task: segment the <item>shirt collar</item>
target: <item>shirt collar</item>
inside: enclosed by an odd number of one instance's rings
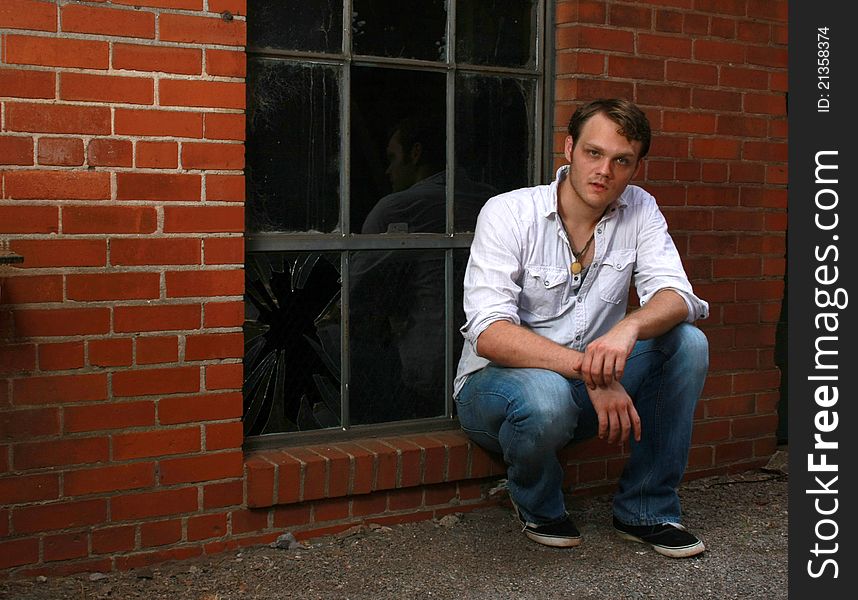
[[[567,164],[562,166],[557,170],[555,178],[549,187],[547,197],[544,198],[542,213],[544,218],[551,218],[557,214],[557,210],[558,192],[559,186],[568,174],[569,165]],[[618,208],[626,208],[628,204],[627,196],[631,193],[631,186],[629,184],[618,199],[612,203],[611,207]],[[608,210],[605,215],[610,215],[612,211]]]

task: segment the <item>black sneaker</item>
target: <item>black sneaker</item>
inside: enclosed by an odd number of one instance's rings
[[[523,526],[522,530],[528,538],[536,542],[547,546],[568,548],[578,546],[581,542],[581,535],[574,523],[568,515],[565,519],[551,524],[539,525],[527,522],[510,496],[517,517]]]
[[[613,524],[619,535],[625,539],[637,542],[650,544],[656,552],[669,557],[678,558],[690,557],[702,553],[705,549],[703,542],[683,526],[677,523],[668,523],[650,526],[638,526],[626,525],[614,517]]]

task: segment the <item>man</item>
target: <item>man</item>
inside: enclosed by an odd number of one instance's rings
[[[464,282],[465,343],[454,388],[460,425],[477,444],[502,454],[508,466],[508,489],[527,537],[548,546],[571,547],[580,544],[581,536],[565,509],[561,486],[563,474],[556,452],[569,443],[595,434],[615,444],[630,441],[630,454],[613,501],[613,525],[624,538],[646,543],[665,556],[688,557],[704,552],[704,543],[680,524],[681,510],[676,488],[684,475],[695,407],[708,369],[708,346],[705,336],[690,323],[708,316],[708,304],[695,296],[654,198],[631,182],[649,148],[651,134],[647,118],[637,106],[625,100],[598,100],[579,107],[570,120],[565,146],[566,164],[552,184],[508,192],[492,198],[480,213]],[[642,307],[626,315],[629,287],[633,278]]]

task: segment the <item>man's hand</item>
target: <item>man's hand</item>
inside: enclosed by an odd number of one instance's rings
[[[627,321],[621,321],[607,333],[588,344],[580,367],[582,378],[591,390],[601,387],[605,387],[619,381],[622,377],[627,359],[633,348],[638,338],[637,331],[633,324]]]
[[[641,441],[641,420],[631,399],[626,391],[619,382],[615,381],[608,385],[589,391],[589,395],[598,417],[598,437],[612,443],[621,443],[628,440],[630,432],[633,432],[635,441]]]

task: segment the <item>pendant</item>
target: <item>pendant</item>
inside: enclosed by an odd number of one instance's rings
[[[582,266],[580,262],[576,260],[576,261],[571,264],[570,269],[572,274],[574,275],[578,275],[582,270]]]

